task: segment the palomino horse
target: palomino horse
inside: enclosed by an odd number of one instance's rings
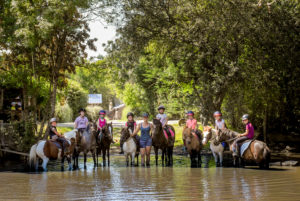
[[[270,156],[270,150],[267,145],[263,142],[258,140],[253,140],[248,147],[244,152],[241,157],[243,159],[247,161],[253,161],[257,163],[260,167],[260,168],[264,168],[268,169],[269,168]],[[238,138],[238,133],[227,129],[218,130],[220,129],[217,130],[217,135],[216,140],[220,142],[228,142],[231,151],[233,150],[233,146],[234,140]],[[234,156],[234,166],[237,166],[237,158],[239,157]],[[241,144],[243,144],[249,142],[249,140],[246,140],[246,141]]]
[[[41,140],[32,146],[30,150],[29,156],[29,160],[30,168],[35,167],[36,170],[38,170],[39,162],[39,158],[43,160],[42,166],[44,171],[47,171],[47,165],[49,161],[50,160],[54,160],[61,159],[61,168],[63,171],[64,167],[64,161],[66,157],[67,159],[70,171],[72,169],[71,162],[71,156],[74,150],[75,144],[75,138],[71,138],[69,141],[67,138],[68,144],[63,153],[65,154],[62,157],[61,154],[62,150],[58,148],[55,144],[55,143],[50,140]]]
[[[90,151],[92,154],[94,165],[95,167],[96,165],[95,155],[96,153],[96,145],[95,130],[93,126],[91,124],[93,123],[89,123],[86,129],[85,128],[81,134],[81,132],[77,132],[76,139],[76,147],[73,155],[74,165],[73,163],[73,168],[76,169],[79,167],[78,161],[79,155],[82,151],[83,152],[84,158],[84,168],[86,168],[87,155]]]
[[[215,161],[217,167],[222,167],[223,163],[223,156],[224,148],[222,144],[216,140],[216,136],[217,136],[216,132],[217,132],[216,130],[209,126],[204,126],[203,137],[202,144],[205,145],[210,141],[210,148],[214,157]]]
[[[164,167],[164,161],[166,165],[167,166],[172,166],[173,164],[173,151],[175,139],[175,131],[173,126],[168,125],[169,129],[170,127],[171,129],[174,134],[174,136],[171,136],[165,135],[161,122],[157,119],[153,119],[153,127],[154,125],[152,140],[152,144],[154,148],[155,153],[156,165],[158,165],[158,150],[161,149],[162,151],[162,164]]]
[[[202,148],[201,138],[200,140],[196,133],[192,132],[192,129],[185,126],[183,130],[183,138],[185,139],[187,151],[189,153],[191,162],[191,167],[201,167],[201,157],[200,153]]]
[[[126,165],[129,166],[129,158],[130,156],[130,161],[132,166],[135,166],[135,156],[137,160],[137,166],[138,164],[138,160],[140,147],[138,142],[137,144],[134,138],[130,136],[132,133],[131,129],[126,128],[122,128],[121,133],[121,135],[124,141],[123,145],[123,149],[126,160]]]
[[[99,134],[97,142],[98,145],[96,155],[96,163],[98,167],[98,155],[102,153],[103,162],[103,166],[106,166],[106,156],[107,154],[108,162],[108,167],[110,164],[110,146],[113,141],[113,129],[112,122],[110,123],[108,123],[103,127],[101,136],[100,134]],[[94,125],[95,128],[96,124],[96,122]]]

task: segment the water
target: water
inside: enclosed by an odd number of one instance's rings
[[[171,168],[152,165],[150,168],[134,167],[124,167],[125,162],[124,157],[113,156],[111,160],[111,167],[99,167],[94,169],[90,159],[86,171],[82,167],[82,160],[80,164],[80,170],[59,172],[59,165],[54,163],[49,164],[49,172],[43,173],[35,173],[21,172],[16,169],[13,171],[4,171],[0,172],[0,200],[111,200],[273,200],[299,200],[300,192],[300,167],[288,168],[277,167],[270,170],[260,170],[256,168],[248,168],[244,169],[232,168],[189,168],[188,158],[180,157],[176,157],[175,167]]]

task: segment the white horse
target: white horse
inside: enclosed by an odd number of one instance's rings
[[[137,145],[132,136],[131,138],[130,136],[132,133],[131,129],[129,129],[123,128],[121,132],[122,132],[122,137],[123,135],[126,139],[128,136],[128,139],[124,142],[123,147],[124,154],[126,159],[126,165],[129,166],[129,159],[130,157],[130,162],[132,166],[135,166],[135,157],[137,157],[137,165],[138,163],[138,156],[139,154]]]
[[[222,167],[223,160],[223,156],[224,148],[222,144],[216,141],[216,130],[211,128],[210,126],[204,126],[203,136],[203,140],[202,141],[203,145],[206,145],[209,140],[210,142],[210,148],[214,157],[215,161],[217,167]]]
[[[61,159],[61,168],[63,171],[64,165],[64,159],[67,158],[68,164],[68,169],[70,170],[72,169],[71,162],[71,156],[74,150],[76,135],[77,130],[75,130],[65,133],[65,138],[69,144],[69,146],[65,149],[64,154],[61,158],[61,154],[62,150],[58,148],[57,148],[55,144],[49,140],[41,140],[39,141],[31,147],[29,155],[29,162],[30,168],[33,167],[37,170],[38,170],[39,162],[39,158],[43,160],[42,166],[44,171],[47,171],[47,165],[50,159],[55,160],[59,159],[60,161]]]

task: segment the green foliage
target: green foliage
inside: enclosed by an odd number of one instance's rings
[[[73,112],[73,111],[69,105],[68,103],[63,104],[65,105],[57,104],[56,107],[56,115],[54,115],[58,118],[59,122],[70,122],[74,121]]]

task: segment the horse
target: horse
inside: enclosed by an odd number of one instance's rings
[[[137,144],[134,138],[130,136],[132,133],[131,129],[126,128],[122,128],[121,133],[121,135],[124,141],[123,145],[123,149],[126,160],[126,165],[129,166],[129,158],[130,156],[130,161],[132,166],[135,166],[135,156],[137,160],[137,166],[139,162],[138,161],[140,147],[138,142]]]
[[[161,123],[160,120],[156,119],[153,119],[153,127],[152,145],[154,148],[155,153],[156,167],[158,164],[158,150],[161,149],[162,151],[162,158],[161,156],[162,161],[162,165],[166,164],[166,166],[172,166],[173,164],[173,151],[175,139],[175,131],[174,127],[170,125],[167,126],[170,128],[174,134],[174,136],[169,136],[166,134],[165,134]]]
[[[248,147],[245,150],[240,157],[236,156],[233,155],[233,160],[234,166],[238,166],[237,159],[242,159],[246,161],[252,161],[257,162],[255,163],[259,165],[259,167],[263,169],[263,168],[268,169],[269,167],[270,158],[271,154],[270,155],[270,150],[267,145],[263,142],[258,140],[253,140],[251,141],[247,140],[243,142],[242,142],[240,147],[244,144],[249,142],[250,143]],[[228,142],[229,144],[230,149],[233,153],[233,146],[234,140],[238,138],[239,133],[232,131],[228,129],[223,129],[221,130],[217,129],[217,135],[216,140],[219,142]]]
[[[205,145],[210,141],[210,148],[214,157],[216,165],[216,167],[222,167],[223,165],[223,156],[224,148],[222,144],[216,140],[216,136],[217,136],[216,132],[217,132],[216,130],[209,126],[204,126],[203,135],[202,144]]]
[[[187,152],[189,153],[191,162],[191,167],[201,167],[201,155],[200,153],[202,149],[202,139],[198,139],[200,138],[193,132],[192,133],[192,129],[185,126],[183,130],[183,131],[182,135],[185,140],[186,144]]]
[[[76,169],[79,167],[78,161],[79,155],[82,151],[83,152],[84,158],[84,167],[86,170],[87,153],[89,152],[93,153],[92,154],[94,165],[95,167],[96,165],[96,161],[95,157],[96,151],[96,145],[95,130],[91,123],[89,123],[86,129],[85,128],[81,134],[81,132],[77,132],[76,135],[76,145],[75,150],[73,156],[74,163],[73,164],[73,168]]]
[[[108,123],[103,127],[101,135],[98,135],[97,146],[98,144],[96,155],[96,164],[98,167],[98,155],[102,153],[103,162],[103,166],[106,166],[106,156],[107,154],[108,162],[108,167],[110,164],[110,146],[113,141],[113,129],[112,122],[110,123]],[[94,123],[94,127],[97,127],[96,124],[97,123]]]
[[[62,149],[57,147],[55,142],[53,142],[50,140],[41,140],[39,141],[31,147],[29,154],[29,165],[31,170],[33,166],[37,172],[39,164],[39,158],[43,160],[42,166],[44,171],[47,171],[47,165],[50,159],[51,160],[55,160],[60,159],[61,161],[61,169],[63,172],[64,168],[64,161],[66,157],[67,159],[68,165],[68,169],[70,170],[72,169],[71,162],[71,157],[74,151],[75,143],[75,138],[73,137],[69,139],[67,139],[68,143],[68,146],[66,147],[65,148],[63,156],[62,155]]]

